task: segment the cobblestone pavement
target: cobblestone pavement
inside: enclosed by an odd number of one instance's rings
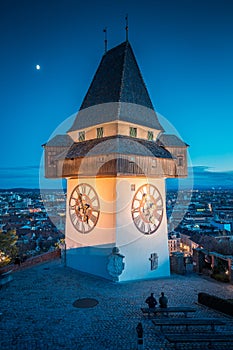
[[[153,291],[157,299],[163,289],[168,297],[170,306],[179,305],[193,306],[198,310],[191,317],[220,317],[225,319],[227,325],[215,327],[217,331],[231,332],[233,324],[233,318],[224,315],[197,304],[197,296],[200,291],[228,298],[233,298],[233,285],[221,283],[192,274],[185,276],[173,275],[169,278],[147,281],[126,282],[118,284],[81,273],[77,271],[62,265],[60,259],[15,272],[12,281],[0,290],[1,299],[0,310],[0,350],[7,350],[72,349],[89,350],[98,349],[102,350],[109,349],[137,350],[136,325],[142,321],[144,332],[144,350],[157,350],[173,349],[174,345],[168,343],[161,332],[152,324],[151,320],[144,317],[141,313],[140,307],[145,306],[144,299]],[[92,308],[76,308],[71,304],[79,298],[93,298],[98,300],[98,305]],[[205,349],[205,345],[179,344],[179,349]],[[214,348],[219,349],[232,349],[231,345],[219,344]],[[174,333],[185,332],[182,328],[173,328]],[[206,327],[192,330],[206,332]]]

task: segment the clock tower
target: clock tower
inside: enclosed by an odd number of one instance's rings
[[[67,178],[66,227],[66,247],[67,265],[82,271],[117,281],[155,278],[169,276],[170,272],[167,227],[165,178],[187,177],[187,145],[175,135],[166,134],[158,119],[130,44],[127,40],[104,54],[80,108],[72,125],[65,135],[57,135],[45,144],[45,174],[47,178]]]

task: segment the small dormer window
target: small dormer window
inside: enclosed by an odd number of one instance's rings
[[[153,131],[148,131],[148,137],[147,137],[149,141],[152,141],[154,137]]]
[[[130,128],[130,132],[129,133],[131,137],[137,137],[137,128],[131,127]]]
[[[80,131],[78,134],[78,140],[81,141],[85,141],[85,131]]]
[[[99,127],[98,129],[97,127],[97,138],[102,138],[103,136],[103,127]]]

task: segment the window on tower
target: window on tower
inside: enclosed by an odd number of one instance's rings
[[[85,131],[80,131],[78,134],[78,140],[81,141],[85,141]]]
[[[156,168],[157,166],[157,161],[158,160],[154,159],[152,161],[152,168]]]
[[[184,164],[183,156],[177,156],[177,165],[179,166],[183,166]]]
[[[129,133],[131,137],[137,137],[137,128],[131,127],[130,128],[130,132]]]
[[[154,137],[153,132],[154,131],[148,131],[148,140],[151,140],[149,141],[153,140]]]
[[[102,138],[103,136],[103,127],[99,127],[98,129],[97,127],[97,138]]]
[[[48,151],[47,156],[48,154],[47,158],[48,162],[48,167],[56,167],[56,165],[53,159],[54,159],[54,157],[56,154],[56,152],[52,151]]]

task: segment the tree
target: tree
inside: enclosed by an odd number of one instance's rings
[[[218,246],[216,250],[219,253],[225,255],[233,255],[233,242],[230,240],[231,241],[225,240],[218,242]]]
[[[215,237],[213,237],[206,235],[201,235],[200,242],[199,242],[204,248],[205,249],[209,251],[217,251],[218,243]]]
[[[7,232],[0,231],[0,267],[2,267],[8,264],[16,257],[18,250],[16,246],[16,245],[18,238],[18,237],[15,230],[11,230]]]

